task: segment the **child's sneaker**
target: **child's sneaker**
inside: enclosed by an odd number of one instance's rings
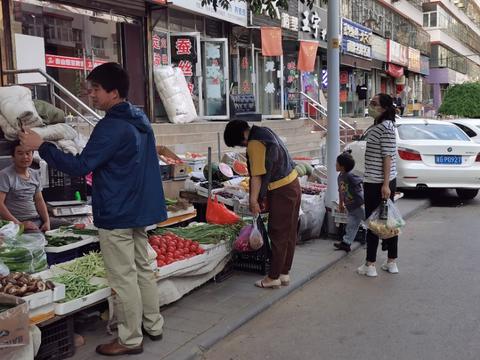
[[[395,274],[399,273],[398,267],[396,263],[397,262],[389,262],[387,261],[381,266],[382,270],[386,271],[392,274]]]
[[[358,274],[363,275],[365,275],[369,277],[376,277],[377,275],[377,273],[375,265],[368,265],[364,264],[357,269]]]
[[[348,244],[342,241],[334,243],[334,247],[339,250],[343,250],[348,253],[349,252],[351,251],[351,246]]]

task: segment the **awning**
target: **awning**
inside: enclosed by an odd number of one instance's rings
[[[372,66],[371,61],[370,59],[366,59],[354,56],[346,55],[342,54],[341,57],[341,64],[344,65],[349,66],[353,68],[361,69],[369,71],[371,71]]]
[[[388,63],[386,73],[395,78],[401,78],[404,74],[404,68],[401,66],[396,65],[391,63]]]

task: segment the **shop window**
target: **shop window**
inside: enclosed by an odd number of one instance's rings
[[[195,31],[195,15],[173,9],[169,9],[169,27],[171,31],[178,32],[191,32]]]
[[[223,27],[221,22],[214,20],[210,19],[206,19],[205,22],[205,31],[206,35],[214,38],[218,38],[222,37],[223,31]]]

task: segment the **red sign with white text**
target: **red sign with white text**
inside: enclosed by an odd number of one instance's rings
[[[47,54],[45,55],[46,67],[52,67],[65,69],[82,70],[92,70],[96,67],[102,64],[108,62],[103,60],[98,60],[92,61],[92,59],[86,59],[86,66],[84,66],[84,59],[75,57],[71,57],[54,55]]]

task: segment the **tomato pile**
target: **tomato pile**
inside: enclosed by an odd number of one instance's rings
[[[176,261],[184,260],[200,254],[204,254],[205,250],[201,248],[198,242],[186,239],[178,236],[172,233],[167,233],[163,235],[153,235],[149,236],[149,242],[150,244],[157,254],[157,264],[159,267],[171,264]]]

